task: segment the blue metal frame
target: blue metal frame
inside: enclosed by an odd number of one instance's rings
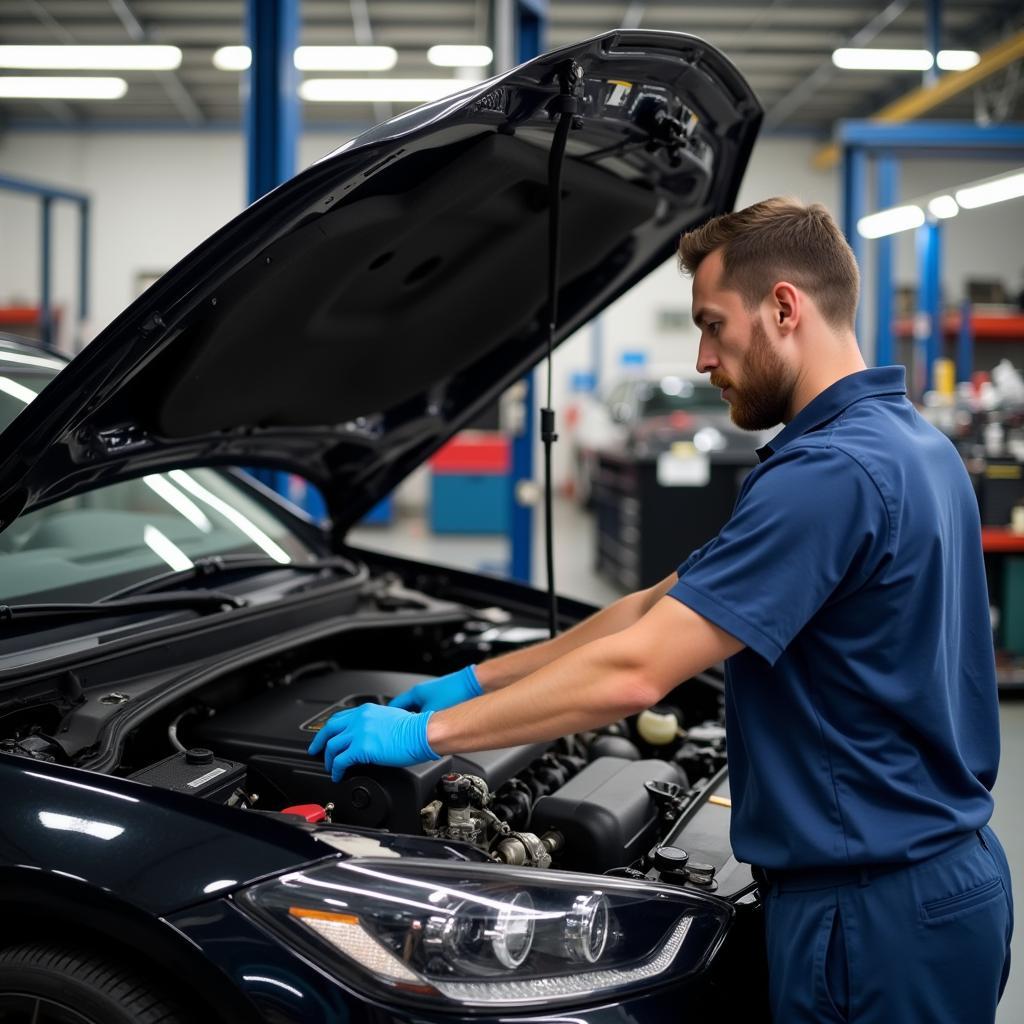
[[[243,120],[247,150],[247,191],[250,204],[294,175],[296,150],[300,123],[300,107],[297,89],[298,81],[294,60],[300,25],[299,0],[246,0],[246,35],[252,56],[251,65],[244,78]],[[289,475],[283,472],[253,467],[250,471],[262,482],[284,496],[289,496]],[[314,498],[310,494],[310,502],[302,502],[312,512]]]
[[[510,577],[526,583],[531,583],[532,573],[533,521],[534,507],[520,502],[518,482],[532,480],[534,471],[534,450],[536,431],[535,373],[524,377],[523,416],[521,432],[513,438],[511,457],[511,469],[513,485],[510,489],[512,506],[509,519],[510,561]],[[542,52],[547,18],[547,3],[542,0],[513,0],[512,8],[515,61],[522,63]]]
[[[53,327],[51,286],[52,246],[52,203],[57,200],[73,202],[79,208],[79,329],[88,312],[90,205],[90,200],[85,194],[21,179],[0,176],[0,190],[26,194],[39,198],[41,207],[40,216],[41,243],[40,268],[40,340],[45,347],[53,347]],[[75,348],[81,347],[82,338],[76,335]]]
[[[300,18],[298,0],[246,0],[246,31],[252,59],[245,81],[244,121],[247,143],[248,167],[248,194],[250,203],[291,177],[295,171],[295,155],[300,123],[300,105],[297,90],[298,78],[294,63],[294,52],[298,42]]]
[[[891,235],[878,239],[875,270],[876,290],[875,319],[875,344],[874,361],[876,365],[888,365],[893,362],[895,354],[893,327],[893,296],[891,284],[893,277],[893,258],[894,240]],[[879,207],[884,209],[897,204],[899,195],[899,162],[891,154],[884,154],[876,162],[876,199]]]
[[[941,265],[941,226],[938,221],[930,220],[916,230],[919,283],[917,302],[917,314],[914,324],[914,396],[919,398],[934,386],[934,364],[941,353],[942,343],[941,291],[940,277]]]
[[[876,160],[877,185],[876,208],[883,209],[899,203],[898,158],[952,155],[1008,159],[1024,150],[1024,124],[1018,123],[982,127],[963,122],[933,121],[893,124],[859,120],[839,122],[836,139],[843,152],[842,224],[860,265],[864,242],[856,232],[856,220],[865,213],[864,200],[869,160]],[[917,234],[920,280],[915,331],[915,369],[912,394],[918,399],[933,382],[934,362],[942,352],[941,291],[941,226],[932,218]],[[891,327],[893,283],[892,240],[884,238],[877,241],[879,246],[875,277],[876,313],[875,364],[895,358]],[[973,344],[968,323],[958,346],[958,379],[970,379]],[[858,312],[858,338],[861,326]]]

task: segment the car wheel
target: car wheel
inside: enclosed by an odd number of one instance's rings
[[[153,983],[134,971],[102,958],[68,948],[34,942],[0,951],[0,1020],[7,1024],[188,1024],[188,1018]]]

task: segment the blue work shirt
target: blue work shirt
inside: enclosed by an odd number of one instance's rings
[[[717,536],[681,565],[671,595],[747,645],[726,663],[727,742],[732,796],[731,841],[738,859],[766,868],[786,869],[918,861],[947,847],[953,838],[988,822],[999,753],[998,696],[977,503],[964,464],[950,441],[921,417],[906,396],[904,367],[881,367],[849,374],[818,395],[765,447],[742,487],[732,517]]]

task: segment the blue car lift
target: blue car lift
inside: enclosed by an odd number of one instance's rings
[[[868,212],[867,199],[869,163],[874,160],[876,199],[874,208],[879,210],[899,205],[899,171],[901,158],[948,156],[1013,159],[1024,151],[1024,124],[1016,123],[981,127],[968,123],[936,120],[895,124],[856,120],[839,122],[837,142],[842,152],[842,227],[861,266],[865,241],[856,230],[857,221]],[[920,281],[914,335],[915,371],[911,396],[918,400],[933,384],[933,367],[942,350],[941,281],[942,223],[926,211],[927,222],[917,229],[917,250]],[[875,365],[892,364],[895,352],[893,329],[893,235],[878,239],[875,272]],[[969,381],[973,360],[969,308],[965,303],[957,349],[957,377]],[[857,336],[862,337],[861,315],[858,311]],[[962,183],[950,181],[951,188]]]
[[[55,201],[67,201],[77,205],[79,212],[79,284],[78,331],[88,314],[90,199],[84,194],[11,177],[0,176],[0,189],[35,196],[40,200],[41,253],[40,264],[40,340],[46,348],[54,347],[54,328],[52,306],[52,206]],[[76,334],[74,345],[76,351],[83,345],[83,338]]]

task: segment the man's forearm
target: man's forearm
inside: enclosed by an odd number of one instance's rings
[[[471,701],[435,713],[429,722],[428,737],[432,748],[438,753],[464,752],[547,740],[601,726],[643,709],[652,701],[633,660],[616,656],[608,638],[599,638],[559,658],[548,660],[526,676]]]
[[[676,685],[742,649],[742,643],[675,600],[664,599],[631,626],[581,646],[543,666],[513,684],[433,714],[427,724],[427,741],[436,753],[466,752],[551,740],[577,732],[594,729],[637,712],[657,702]]]
[[[670,580],[666,580],[648,590],[638,591],[625,596],[553,639],[484,662],[476,667],[477,677],[485,693],[496,691],[534,672],[586,644],[621,631],[636,623],[666,591]]]

